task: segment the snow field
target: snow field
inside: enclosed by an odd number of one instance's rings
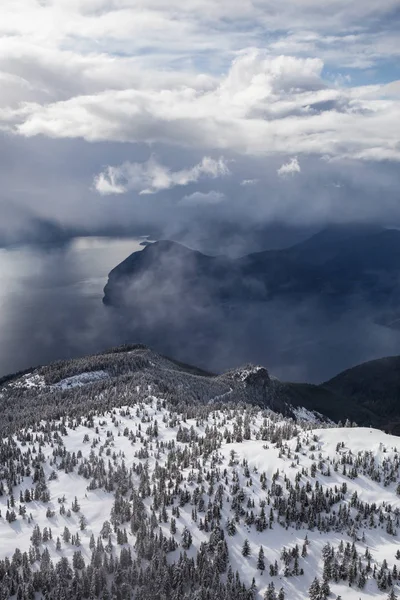
[[[271,487],[274,477],[285,495],[285,478],[295,486],[297,474],[302,474],[301,486],[308,482],[314,488],[317,482],[325,490],[347,486],[346,505],[355,491],[361,501],[400,510],[400,497],[396,494],[397,480],[386,485],[361,473],[354,479],[342,473],[340,466],[336,472],[329,461],[350,455],[355,457],[370,453],[376,467],[384,472],[386,463],[398,459],[399,438],[368,428],[312,428],[312,423],[301,425],[252,409],[250,419],[250,438],[239,441],[222,441],[221,446],[206,457],[199,454],[200,470],[190,457],[188,466],[180,470],[182,481],[179,487],[192,493],[199,486],[197,479],[200,472],[205,490],[203,495],[207,507],[209,484],[207,477],[212,470],[218,470],[220,479],[214,482],[214,493],[219,484],[223,485],[223,500],[220,520],[228,546],[230,564],[249,587],[255,578],[256,598],[262,598],[272,580],[277,590],[283,586],[287,600],[306,600],[311,582],[317,574],[321,578],[323,566],[321,551],[328,541],[336,549],[342,540],[353,542],[347,531],[321,531],[286,524],[275,510],[273,526],[260,532],[240,519],[233,536],[226,534],[226,523],[232,519],[232,481],[236,480],[245,493],[244,508],[249,499],[254,502],[254,513],[259,512],[261,502],[267,502],[267,494],[260,481],[260,474],[265,472],[267,487]],[[147,464],[151,482],[157,466],[167,466],[172,452],[193,450],[195,442],[177,441],[178,431],[183,428],[203,439],[212,428],[221,433],[227,431],[233,440],[244,413],[240,410],[212,411],[198,419],[187,419],[162,407],[159,399],[149,398],[147,403],[120,408],[103,415],[91,416],[91,423],[76,425],[73,420],[65,423],[65,434],[61,434],[62,446],[69,455],[79,456],[78,463],[102,456],[106,465],[125,465],[128,471],[140,463]],[[18,447],[27,458],[34,448],[44,455],[43,467],[50,496],[50,502],[33,501],[26,504],[26,518],[18,515],[20,492],[33,487],[32,476],[24,476],[13,490],[17,520],[9,524],[5,517],[11,497],[6,493],[0,496],[0,559],[11,556],[16,548],[27,552],[34,527],[52,528],[52,540],[45,544],[55,562],[62,556],[71,559],[76,547],[62,541],[60,550],[56,550],[56,538],[62,538],[65,527],[82,538],[80,549],[85,560],[90,561],[91,553],[89,545],[91,535],[97,538],[105,521],[109,520],[115,494],[99,489],[88,490],[89,480],[78,474],[78,466],[71,473],[59,468],[61,458],[52,456],[57,442],[41,442],[39,431],[32,434],[33,442],[20,441],[24,436],[15,436]],[[378,526],[360,530],[356,546],[359,552],[371,551],[374,564],[381,565],[385,559],[391,567],[400,564],[394,557],[400,545],[398,539]],[[181,535],[186,526],[194,538],[187,554],[194,559],[201,543],[209,541],[209,532],[199,529],[199,518],[205,518],[199,511],[197,523],[192,518],[193,504],[189,502],[180,507],[180,516],[176,520],[178,548],[168,554],[169,562],[177,561],[182,550]],[[368,579],[364,588],[351,587],[345,582],[331,583],[331,596],[351,600],[385,598],[388,593],[378,590],[374,579]],[[307,535],[309,543],[307,556],[298,560],[305,574],[285,576],[281,556],[282,549],[301,548]],[[257,438],[265,424],[278,428],[292,428],[295,434],[279,443]],[[70,508],[76,496],[81,511],[61,516],[59,498],[65,497],[65,508]],[[266,569],[262,574],[257,569],[257,555],[261,545],[265,554]],[[159,524],[165,536],[170,537],[171,507],[167,506],[168,522]],[[58,383],[69,387],[86,384],[80,375],[79,382],[72,377]],[[134,555],[135,537],[125,522],[129,544]],[[245,538],[249,541],[251,552],[247,558],[241,554]],[[271,577],[268,566],[278,561],[279,575]],[[144,498],[145,509],[151,514],[152,496]],[[156,422],[158,431],[157,436],[145,432]],[[84,530],[80,529],[80,515],[85,517],[87,524]],[[313,478],[310,473],[314,463],[321,463]],[[120,549],[113,534],[115,553]],[[141,459],[137,453],[142,450],[148,454]],[[55,512],[54,516],[46,517],[49,508]],[[54,469],[58,479],[49,478]],[[272,503],[265,508],[268,517]],[[134,485],[139,486],[138,478],[134,476]],[[246,466],[250,474],[243,473]],[[177,498],[173,506],[180,505]],[[331,509],[337,512],[338,504]]]

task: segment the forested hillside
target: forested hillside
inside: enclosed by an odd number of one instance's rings
[[[271,409],[275,396],[264,407],[260,404],[272,380],[264,368],[248,367],[220,376],[194,374],[194,369],[159,356],[139,345],[51,366],[8,380],[1,389],[4,412],[0,445],[0,598],[61,600],[71,598],[185,600],[317,600],[339,598],[352,600],[396,597],[400,564],[397,535],[400,523],[399,439],[375,429],[354,427],[349,421],[344,428],[303,407],[282,403],[283,413]],[[261,394],[254,404],[245,399]],[[18,409],[12,418],[12,401]]]

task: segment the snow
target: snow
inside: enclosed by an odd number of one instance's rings
[[[307,422],[317,424],[321,424],[324,420],[324,416],[319,413],[315,411],[310,411],[304,407],[297,407],[292,409],[295,415],[297,420],[302,420]]]
[[[47,387],[66,390],[76,387],[80,387],[110,378],[109,373],[103,370],[96,370],[98,371],[85,372],[63,379],[56,383],[48,386],[43,376],[37,373],[29,373],[25,375],[17,380],[10,383],[9,387],[17,389],[42,389]]]
[[[80,387],[106,379],[110,378],[109,373],[103,370],[97,370],[99,371],[85,372],[78,375],[72,376],[61,380],[51,387],[62,389],[64,390],[77,387]]]
[[[262,370],[265,370],[265,368],[261,366],[255,366],[253,367],[245,368],[238,370],[233,374],[234,378],[244,382],[248,379],[249,376],[257,373]]]
[[[42,388],[47,387],[43,376],[36,374],[28,373],[19,379],[10,383],[9,386],[13,388],[22,389]]]
[[[238,442],[223,441],[220,449],[201,461],[206,472],[214,456],[219,458],[218,468],[231,474],[235,469],[246,496],[255,500],[255,511],[266,496],[260,485],[259,474],[264,471],[269,485],[279,468],[278,482],[284,487],[284,477],[294,483],[297,474],[319,460],[330,462],[331,458],[366,452],[371,453],[377,465],[383,465],[386,460],[397,456],[400,439],[371,428],[310,428],[315,421],[315,416],[305,409],[298,409],[297,417],[306,423],[298,425],[300,434],[285,442],[292,456],[283,455],[279,445],[256,438],[266,414],[259,412],[253,416],[251,424],[251,439]],[[157,464],[165,465],[168,459],[167,444],[173,440],[177,449],[187,448],[187,444],[175,441],[179,425],[203,435],[207,426],[234,431],[234,412],[211,411],[204,420],[187,419],[171,426],[171,411],[157,406],[157,398],[150,398],[147,404],[125,407],[94,417],[92,426],[70,423],[61,437],[66,452],[82,453],[82,459],[89,459],[91,453],[100,456],[108,446],[112,452],[114,465],[124,463],[128,469],[139,462],[147,462],[151,476]],[[55,538],[61,537],[66,524],[73,534],[79,531],[82,540],[81,552],[86,561],[90,561],[89,539],[92,533],[97,537],[105,520],[109,518],[115,496],[100,489],[88,490],[89,480],[78,474],[78,469],[68,473],[54,465],[54,444],[41,443],[41,451],[44,456],[44,469],[47,479],[54,468],[58,476],[57,480],[48,480],[50,503],[32,502],[26,505],[31,522],[19,516],[11,525],[4,518],[7,508],[7,495],[0,497],[0,558],[11,556],[16,547],[27,551],[34,526],[51,527],[54,540],[46,544],[54,560],[62,556],[72,557],[75,547],[63,542],[60,552],[55,549]],[[276,588],[284,587],[287,600],[307,600],[310,583],[316,574],[322,572],[321,550],[328,541],[336,547],[344,540],[351,540],[345,532],[324,532],[292,527],[284,528],[276,520],[271,529],[260,532],[241,522],[234,537],[226,536],[232,568],[237,571],[248,586],[255,577],[257,587],[257,600],[261,600],[269,582],[274,581]],[[400,507],[400,499],[395,492],[397,481],[386,486],[363,475],[352,480],[333,468],[329,477],[318,471],[315,478],[303,474],[303,481],[318,482],[325,489],[347,484],[350,496],[355,490],[362,501],[390,504],[393,510]],[[281,567],[277,577],[271,578],[267,568],[262,575],[256,567],[258,549],[262,544],[267,565],[280,560],[281,549],[303,544],[306,534],[310,542],[308,556],[299,560],[305,575],[285,577]],[[379,528],[365,530],[365,542],[357,542],[357,547],[362,553],[368,547],[379,565],[385,558],[392,567],[399,541]],[[331,585],[332,599],[340,594],[344,600],[371,600],[388,595],[378,591],[374,580],[368,580],[365,589],[350,588],[346,582]],[[177,521],[177,542],[185,525],[192,531],[193,545],[187,552],[193,557],[201,542],[208,541],[209,534],[199,529],[192,519],[193,505],[182,506],[181,516]],[[138,435],[139,429],[146,441],[145,429],[156,418],[158,426],[157,444],[164,442],[164,450],[157,452],[155,442],[145,444],[151,450],[147,459],[137,458],[137,452],[144,446]],[[96,371],[65,379],[56,384],[64,389],[83,385],[110,377],[105,371]],[[59,514],[59,498],[64,497],[68,508],[76,496],[81,507],[80,513],[63,516]],[[228,488],[224,492],[221,523],[232,517],[230,506],[231,495]],[[181,472],[186,487],[192,492],[197,483],[188,477],[194,468],[192,464]],[[32,486],[32,477],[24,477],[14,491],[17,506],[20,491]],[[245,537],[250,541],[251,555],[245,559],[240,553]],[[79,514],[85,514],[88,523],[84,532],[79,529]],[[243,460],[248,461],[251,483],[242,473]],[[170,561],[177,560],[182,547],[168,555]],[[16,436],[15,440],[25,454],[32,446],[23,446]],[[169,536],[169,524],[159,523],[165,535]],[[125,434],[126,428],[137,436],[134,442]],[[54,517],[45,517],[48,506],[56,512]],[[134,536],[129,530],[129,544],[134,548]],[[146,507],[150,512],[150,499],[146,498]],[[298,465],[294,460],[294,455],[298,456]],[[299,441],[302,449],[296,451]]]

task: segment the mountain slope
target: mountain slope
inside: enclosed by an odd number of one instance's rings
[[[250,362],[266,364],[281,378],[317,383],[329,379],[352,364],[387,355],[400,353],[399,307],[400,303],[400,231],[362,226],[330,228],[289,249],[261,252],[234,259],[221,256],[207,256],[173,242],[157,242],[132,255],[111,271],[104,293],[104,302],[109,308],[105,319],[115,319],[127,332],[127,338],[140,340],[162,353],[202,366],[205,370],[224,371],[232,365]]]
[[[326,295],[326,300],[332,295],[344,297],[356,293],[363,293],[366,301],[374,303],[378,302],[392,308],[400,295],[398,279],[395,275],[400,269],[400,231],[373,227],[357,227],[329,228],[313,236],[308,240],[289,249],[261,252],[236,259],[208,256],[171,241],[155,242],[140,252],[134,253],[111,271],[105,288],[104,303],[114,305],[136,303],[139,295],[149,295],[162,293],[166,299],[191,291],[191,296],[215,301],[266,301],[278,296],[306,297],[315,294]]]
[[[337,394],[342,395],[349,399],[357,406],[371,411],[381,419],[382,426],[391,431],[400,432],[400,356],[394,356],[367,362],[342,372],[322,386]]]
[[[140,390],[139,398],[146,398],[149,391],[164,397],[179,405],[225,402],[249,402],[293,416],[292,407],[285,401],[284,384],[270,378],[265,368],[251,366],[233,370],[221,375],[214,375],[192,366],[165,357],[152,351],[142,344],[115,348],[103,353],[66,361],[62,361],[34,369],[27,373],[8,377],[0,387],[0,406],[3,418],[0,422],[0,432],[13,431],[36,422],[38,412],[48,418],[58,418],[72,411],[77,417],[96,407],[105,409],[122,404],[132,394]]]
[[[361,406],[353,399],[348,395],[339,390],[331,389],[327,386],[323,385],[316,385],[304,383],[286,383],[282,385],[284,389],[284,397],[288,404],[295,406],[302,406],[309,410],[316,411],[324,415],[336,423],[348,420],[363,425],[383,426],[384,421],[379,414],[379,409],[374,411],[366,406]]]
[[[351,600],[385,598],[397,591],[400,562],[396,532],[400,524],[399,439],[370,428],[343,428],[308,421],[315,416],[299,409],[297,422],[268,409],[261,410],[253,396],[274,382],[263,367],[247,367],[219,376],[193,374],[192,368],[177,364],[139,345],[57,364],[11,379],[1,388],[0,406],[14,401],[17,410],[34,403],[34,415],[25,411],[25,426],[6,413],[0,438],[0,597],[24,599],[101,598],[152,600],[295,600],[341,598]],[[245,392],[256,403],[228,402]],[[210,392],[221,395],[210,404]]]
[[[382,227],[366,224],[350,225],[343,224],[341,225],[327,227],[309,238],[287,249],[286,252],[300,262],[311,264],[323,264],[333,259],[339,255],[350,255],[354,250],[355,244],[358,248],[364,243],[368,245],[368,241],[378,235],[385,231]]]
[[[330,381],[320,385],[280,381],[270,376],[264,367],[250,365],[234,369],[221,374],[214,374],[156,353],[141,343],[114,348],[102,353],[67,361],[62,361],[6,377],[0,383],[0,403],[3,419],[0,423],[0,431],[6,431],[11,425],[15,428],[28,425],[35,421],[38,406],[50,418],[59,417],[70,410],[81,415],[89,408],[100,405],[107,409],[118,396],[120,402],[133,390],[144,385],[150,386],[154,394],[162,394],[177,403],[246,402],[277,411],[287,416],[295,417],[297,408],[315,412],[335,422],[348,420],[363,425],[371,425],[392,432],[394,424],[400,419],[398,368],[400,357],[394,357],[363,364],[338,375]],[[69,390],[73,390],[74,394],[65,394]]]

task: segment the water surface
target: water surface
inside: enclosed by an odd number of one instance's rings
[[[110,238],[93,237],[73,239],[70,243],[56,246],[51,245],[19,246],[0,249],[0,376],[18,370],[53,360],[96,351],[123,340],[123,330],[110,325],[107,311],[101,301],[104,287],[109,271],[130,254],[143,248],[140,243],[144,238]]]

